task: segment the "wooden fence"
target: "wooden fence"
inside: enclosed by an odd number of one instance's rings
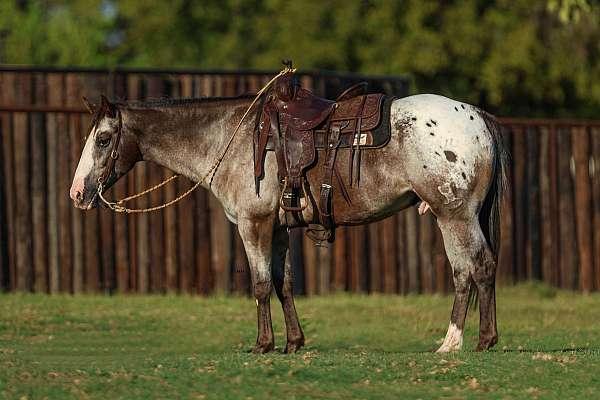
[[[237,230],[226,219],[217,201],[203,190],[163,212],[147,215],[115,215],[104,209],[84,213],[72,207],[68,192],[89,122],[80,102],[81,94],[93,98],[102,93],[118,98],[139,99],[158,97],[225,96],[258,90],[273,74],[251,71],[231,73],[187,71],[127,70],[56,70],[0,68],[0,286],[5,290],[48,292],[116,292],[249,293],[249,277],[246,257]],[[499,280],[505,284],[535,278],[560,287],[588,290],[600,289],[600,166],[600,123],[571,121],[540,121],[504,119],[507,129],[505,140],[514,157],[510,169],[513,186],[507,197],[502,222],[503,239]],[[336,244],[328,248],[317,248],[298,230],[293,230],[291,252],[298,293],[319,294],[335,290],[396,293],[423,292],[446,292],[453,287],[440,233],[431,215],[419,217],[413,208],[372,225],[338,229]],[[171,175],[158,166],[141,163],[113,189],[115,198],[138,191]],[[323,95],[334,96],[350,83],[362,80],[362,76],[310,73],[302,75],[303,84]],[[401,96],[409,90],[404,78],[369,78],[373,88]],[[190,182],[179,182],[176,187],[168,186],[136,204],[140,207],[170,199],[189,186]]]

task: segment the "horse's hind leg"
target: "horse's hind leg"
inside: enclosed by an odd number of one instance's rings
[[[287,343],[285,350],[286,353],[294,353],[300,349],[304,344],[304,335],[296,312],[293,295],[293,275],[289,258],[287,257],[289,246],[289,236],[286,228],[279,228],[274,232],[273,245],[273,279],[276,293],[282,305],[286,325]]]
[[[481,230],[478,220],[476,217],[469,221],[455,220],[437,220],[443,235],[446,252],[451,264],[452,268],[456,293],[448,331],[444,342],[437,352],[445,352],[459,350],[462,346],[464,327],[471,287],[471,280],[475,282],[479,294],[480,308],[480,337],[477,350],[485,350],[497,343],[498,337],[496,327],[495,302],[495,280],[496,262]]]
[[[271,318],[270,303],[270,297],[273,285],[271,272],[273,228],[274,224],[271,218],[259,221],[248,219],[240,219],[238,222],[238,229],[244,245],[249,262],[254,293],[256,299],[258,326],[258,332],[256,344],[253,350],[254,353],[265,353],[274,350],[274,338]]]

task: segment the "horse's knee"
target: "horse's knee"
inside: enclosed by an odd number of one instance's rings
[[[264,281],[260,282],[256,282],[253,286],[254,286],[254,293],[255,297],[259,302],[263,302],[269,299],[272,289],[272,282],[270,281]]]
[[[473,260],[473,268],[471,274],[478,288],[487,288],[494,285],[495,283],[496,270],[497,264],[490,250],[486,245],[482,245],[474,255]]]

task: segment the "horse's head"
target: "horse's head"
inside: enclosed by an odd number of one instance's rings
[[[119,178],[129,171],[140,158],[140,154],[135,135],[124,129],[122,112],[117,105],[110,102],[102,95],[100,107],[90,104],[84,97],[83,101],[93,117],[89,132],[73,181],[70,191],[70,196],[76,207],[83,209],[90,209],[96,207],[98,203],[98,189],[104,191],[114,184]]]

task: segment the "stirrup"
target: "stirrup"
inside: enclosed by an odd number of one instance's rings
[[[279,202],[282,209],[286,211],[297,212],[301,212],[307,208],[309,199],[306,191],[304,181],[301,186],[302,186],[303,196],[305,200],[305,204],[303,206],[299,197],[300,206],[296,207],[292,206],[287,206],[284,202],[284,197],[291,198],[293,194],[286,196],[286,190],[288,187],[288,179],[286,176],[284,179],[284,185],[282,189]]]

